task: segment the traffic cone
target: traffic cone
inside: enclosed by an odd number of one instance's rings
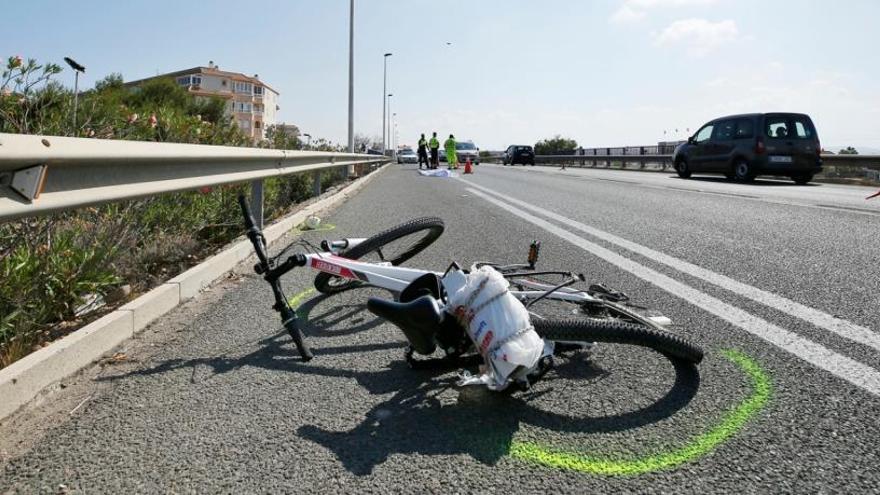
[[[468,158],[465,164],[464,169],[464,174],[473,174],[472,163],[471,165],[471,160]]]

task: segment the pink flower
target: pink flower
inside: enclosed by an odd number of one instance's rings
[[[12,60],[12,64],[11,65],[13,68],[18,67],[22,65],[23,61],[22,57],[20,55],[16,55]]]
[[[199,189],[199,192],[204,195],[204,194],[208,194],[212,192],[212,187],[208,186],[204,186]]]
[[[149,119],[150,126],[154,128],[157,126],[158,120],[155,114],[151,114],[150,118]]]

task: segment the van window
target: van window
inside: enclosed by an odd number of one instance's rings
[[[778,114],[776,115],[767,115],[765,122],[765,133],[767,137],[782,139],[809,139],[815,137],[815,130],[811,122],[808,117],[802,115],[792,114]]]
[[[694,141],[699,144],[699,143],[703,143],[708,141],[712,134],[713,128],[714,130],[714,125],[707,125],[698,131],[694,138]]]
[[[794,122],[795,126],[796,136],[799,138],[807,138],[811,137],[811,133],[805,123],[796,119]]]
[[[736,127],[736,121],[734,120],[721,121],[717,126],[716,131],[714,137],[715,140],[729,140],[733,139]]]
[[[754,137],[754,125],[752,119],[737,119],[737,127],[735,135],[735,139],[746,139]]]

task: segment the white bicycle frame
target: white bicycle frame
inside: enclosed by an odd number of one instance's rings
[[[415,280],[428,273],[434,273],[442,279],[444,273],[394,266],[387,262],[378,263],[353,260],[341,257],[332,252],[355,246],[365,239],[345,239],[331,243],[331,252],[306,254],[307,266],[319,271],[347,279],[363,281],[371,285],[399,293]],[[600,300],[585,292],[567,287],[561,287],[548,295],[547,291],[555,287],[550,285],[525,278],[517,278],[517,284],[533,290],[510,290],[513,295],[524,302],[546,296],[549,299],[559,300],[577,303],[599,302]]]

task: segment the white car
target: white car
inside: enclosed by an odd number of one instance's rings
[[[416,153],[411,149],[405,149],[398,152],[397,157],[397,164],[414,163],[418,163],[418,158]]]

